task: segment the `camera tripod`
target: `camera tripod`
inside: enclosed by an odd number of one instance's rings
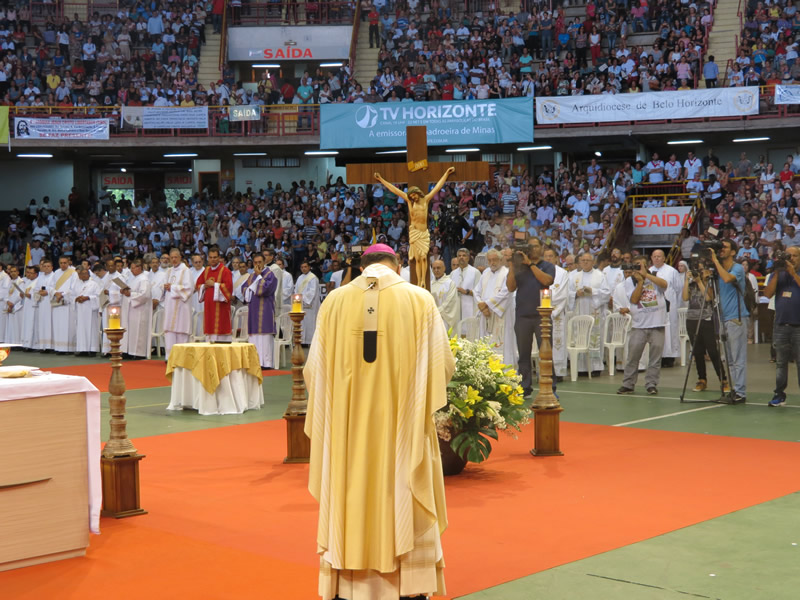
[[[715,326],[715,330],[718,334],[715,341],[720,361],[722,372],[729,385],[729,391],[725,393],[721,379],[720,384],[720,397],[716,399],[685,399],[686,390],[694,356],[694,347],[699,335],[702,318],[698,319],[687,363],[683,387],[680,396],[680,403],[706,403],[735,404],[743,402],[743,400],[737,401],[733,387],[727,349],[728,338],[725,323],[722,318],[719,289],[719,279],[714,273],[708,280],[706,286],[711,285],[712,320]],[[702,302],[700,308],[700,318],[705,310],[708,294],[708,286],[702,295]]]

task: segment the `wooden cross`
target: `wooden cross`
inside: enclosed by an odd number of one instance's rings
[[[490,180],[490,164],[482,161],[452,162],[428,162],[427,145],[427,126],[410,126],[406,128],[407,163],[355,163],[347,165],[346,178],[347,185],[358,185],[375,184],[374,173],[379,172],[386,180],[396,184],[407,183],[409,187],[417,186],[426,194],[430,183],[438,181],[449,167],[455,167],[455,172],[447,181],[460,181],[481,182]]]
[[[451,166],[455,171],[447,181],[466,181],[475,182],[490,181],[490,164],[482,161],[454,162],[428,162],[427,147],[427,126],[408,126],[406,129],[407,163],[353,163],[347,165],[346,178],[348,185],[363,185],[376,183],[374,175],[378,171],[386,181],[395,184],[407,183],[409,188],[415,186],[421,189],[427,195],[430,182],[437,182]],[[429,269],[422,265],[426,273],[425,282],[417,282],[413,261],[409,262],[411,283],[430,290]]]

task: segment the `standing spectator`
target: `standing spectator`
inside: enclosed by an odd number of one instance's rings
[[[719,74],[719,70],[718,66],[715,62],[715,57],[711,54],[703,67],[703,76],[705,80],[707,88],[716,88]]]
[[[769,280],[764,290],[764,295],[769,298],[775,297],[776,314],[773,340],[776,351],[776,385],[773,398],[769,403],[770,408],[784,406],[786,402],[785,390],[787,386],[789,361],[794,357],[798,372],[798,381],[800,381],[800,274],[800,248],[792,247],[786,250],[789,257],[784,268],[779,269]]]
[[[730,392],[730,387],[722,368],[713,321],[713,289],[709,284],[710,272],[707,268],[697,272],[686,273],[682,295],[684,301],[688,303],[686,318],[686,328],[692,344],[698,379],[693,391],[704,391],[707,385],[706,353],[710,358],[715,371],[721,383],[723,393]]]

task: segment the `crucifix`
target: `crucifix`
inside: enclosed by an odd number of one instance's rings
[[[430,241],[427,224],[428,214],[428,204],[433,195],[438,192],[448,179],[452,181],[488,181],[490,177],[489,163],[480,161],[460,162],[428,162],[426,126],[410,126],[406,128],[407,163],[356,163],[347,165],[346,177],[348,185],[359,185],[373,184],[377,180],[394,193],[407,201],[409,213],[409,266],[411,283],[430,290],[430,271],[428,265],[428,258],[430,251]],[[408,189],[405,193],[390,183],[408,183]],[[433,190],[427,192],[430,182],[437,182]]]

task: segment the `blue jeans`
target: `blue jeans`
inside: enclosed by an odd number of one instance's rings
[[[785,390],[787,386],[789,362],[793,356],[797,365],[798,377],[800,383],[800,326],[784,325],[780,325],[776,324],[774,330],[773,341],[776,351],[776,379],[775,396],[780,396],[785,398]]]
[[[746,397],[746,377],[747,339],[748,323],[749,317],[742,317],[741,321],[737,323],[736,320],[729,320],[724,323],[727,335],[726,352],[732,380],[731,383],[733,390],[737,396]]]

